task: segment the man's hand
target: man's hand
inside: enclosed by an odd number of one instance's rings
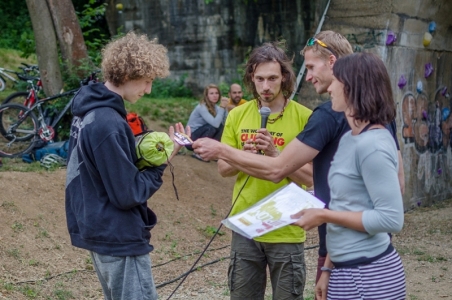
[[[209,138],[200,138],[195,141],[192,145],[193,148],[195,153],[196,153],[203,158],[201,159],[208,160],[218,160],[222,148],[222,144],[219,142],[213,139]]]
[[[257,134],[254,142],[255,146],[258,151],[262,151],[266,156],[276,157],[280,154],[279,153],[278,149],[274,146],[273,138],[267,130],[266,128],[262,128],[257,130],[258,134]]]

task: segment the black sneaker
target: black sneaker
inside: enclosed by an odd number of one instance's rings
[[[194,153],[193,152],[192,157],[197,159],[203,162],[209,163],[210,161],[202,159],[198,154]]]

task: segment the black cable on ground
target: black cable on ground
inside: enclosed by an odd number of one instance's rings
[[[222,261],[228,258],[229,258],[229,256],[225,256],[225,257],[220,258],[204,264],[200,266],[199,266],[195,269],[190,269],[190,270],[171,280],[166,282],[164,282],[158,285],[156,285],[156,288],[160,288],[165,286],[178,280],[185,276],[186,278],[187,276],[187,275],[200,269],[206,266],[211,265],[220,261]],[[171,293],[170,298],[172,295]]]
[[[220,230],[223,224],[221,222],[220,225],[202,252],[198,258],[191,267],[188,272],[184,273],[183,278],[170,295],[167,299],[168,300],[172,297],[177,290],[182,284],[191,272],[207,250],[210,245]],[[243,185],[239,191],[236,198],[233,203],[230,209],[225,218],[225,219],[228,217],[232,210],[237,200],[245,186],[250,177],[249,174]]]
[[[153,264],[152,268],[156,268],[167,264],[169,263],[183,258],[186,257],[192,256],[196,254],[199,254],[199,252],[195,252],[191,253],[175,258],[160,264],[154,265]],[[218,248],[207,250],[208,251],[213,251],[220,250],[225,248],[230,247],[230,245],[226,245]]]

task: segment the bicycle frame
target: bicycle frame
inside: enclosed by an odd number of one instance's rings
[[[7,78],[16,83],[19,81],[15,79],[15,78],[8,74],[9,73],[18,74],[15,71],[6,69],[4,68],[0,68],[0,75],[7,77]]]
[[[40,132],[39,134],[41,138],[46,141],[49,141],[53,139],[55,133],[54,129],[69,109],[73,100],[73,96],[65,106],[58,114],[54,119],[51,124],[47,124],[44,119],[44,111],[42,105],[47,102],[55,99],[67,96],[74,95],[81,88],[77,88],[66,92],[49,97],[41,99],[37,99],[36,103],[31,106],[27,111],[33,111],[36,109],[38,113],[37,118],[40,125]]]

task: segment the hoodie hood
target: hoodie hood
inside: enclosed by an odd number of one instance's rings
[[[109,107],[114,109],[121,115],[125,118],[127,113],[124,104],[122,97],[118,94],[110,90],[102,83],[93,83],[86,86],[81,87],[77,94],[74,97],[72,108],[72,112],[74,116],[82,117],[88,112],[96,108],[103,107]]]

